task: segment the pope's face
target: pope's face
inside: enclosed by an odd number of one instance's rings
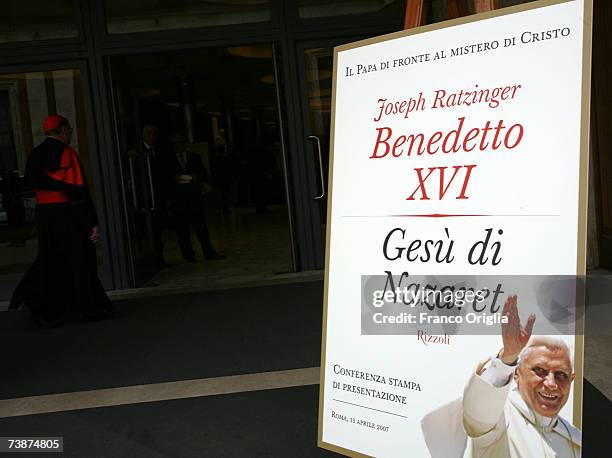
[[[543,346],[531,348],[521,362],[516,373],[516,381],[522,397],[532,410],[541,415],[551,417],[557,415],[568,399],[569,391],[575,376],[572,372],[569,356],[566,349],[550,349]]]

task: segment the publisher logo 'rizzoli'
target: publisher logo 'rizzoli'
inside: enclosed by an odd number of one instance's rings
[[[451,345],[450,337],[448,334],[440,335],[435,335],[429,334],[422,330],[418,330],[416,336],[417,334],[417,340],[427,346],[434,344]]]

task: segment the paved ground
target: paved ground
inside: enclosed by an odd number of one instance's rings
[[[318,400],[318,367],[320,360],[322,282],[316,281],[280,285],[162,296],[118,301],[119,315],[115,320],[88,324],[69,323],[50,330],[38,330],[18,314],[2,313],[0,317],[0,367],[0,435],[64,436],[66,457],[145,457],[177,456],[228,457],[309,457],[334,455],[316,447],[316,431]],[[607,420],[612,413],[612,402],[587,380],[584,392],[584,457],[607,456],[605,451],[612,448],[612,436],[607,431]],[[607,387],[612,365],[600,314],[594,314],[586,321],[600,325],[596,336],[586,337],[586,378]],[[52,393],[67,393],[58,397]]]
[[[306,282],[299,284],[217,291],[117,302],[118,318],[89,324],[70,323],[54,329],[40,331],[16,313],[4,312],[0,323],[0,348],[11,350],[0,354],[0,367],[8,376],[0,377],[0,399],[124,386],[318,366],[320,362],[322,307],[322,282]]]
[[[133,405],[83,410],[5,419],[0,420],[1,435],[64,436],[64,457],[131,457],[262,457],[314,457],[339,456],[316,447],[318,395],[318,386],[301,387]]]

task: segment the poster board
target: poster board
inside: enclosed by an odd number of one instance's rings
[[[419,331],[420,310],[385,295],[405,274],[421,280],[430,276],[493,277],[507,285],[498,298],[498,307],[513,292],[532,301],[539,313],[539,298],[528,295],[542,286],[525,285],[527,279],[585,275],[586,267],[587,182],[590,82],[591,1],[557,1],[544,0],[353,43],[335,48],[332,130],[318,442],[321,447],[352,456],[431,456],[422,429],[423,418],[438,406],[458,399],[478,363],[500,350],[500,323],[485,323],[476,330],[428,326]],[[562,330],[553,332],[539,315],[533,334],[559,335],[574,353],[576,380],[560,414],[580,429],[582,401],[582,341],[578,318]],[[417,324],[401,323],[411,315]],[[524,324],[526,308],[518,306]]]

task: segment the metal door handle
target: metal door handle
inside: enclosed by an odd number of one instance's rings
[[[155,210],[156,208],[156,204],[154,192],[154,188],[151,169],[150,154],[145,154],[147,165],[148,176],[150,192],[151,194],[151,205],[150,210]]]
[[[322,157],[321,146],[320,140],[318,136],[311,135],[306,138],[310,141],[314,141],[317,146],[319,166],[320,177],[321,183],[321,195],[313,198],[315,200],[319,200],[325,197],[326,193],[324,178]]]

